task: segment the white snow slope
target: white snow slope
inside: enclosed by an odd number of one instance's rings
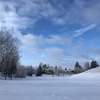
[[[49,76],[35,77],[34,75],[31,79],[31,77],[28,77],[24,79],[5,80],[0,80],[0,100],[100,100],[100,67],[91,70],[80,74],[69,77],[65,76],[63,77],[59,76],[61,77],[54,76],[56,77]]]

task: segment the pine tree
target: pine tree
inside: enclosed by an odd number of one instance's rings
[[[42,74],[42,68],[40,64],[39,67],[37,69],[36,76],[41,76]]]
[[[47,65],[45,64],[43,64],[42,69],[42,74],[45,74],[45,72]]]
[[[31,66],[29,67],[27,67],[27,76],[32,76],[33,74],[33,67]]]
[[[76,62],[74,70],[76,74],[82,72],[82,67],[78,64],[80,63]]]
[[[95,68],[99,66],[96,61],[92,61],[91,64],[91,68]]]

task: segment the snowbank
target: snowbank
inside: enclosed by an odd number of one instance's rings
[[[100,80],[100,67],[99,67],[92,69],[82,73],[75,75],[74,74],[71,78],[77,79],[86,80],[86,79],[89,80]]]

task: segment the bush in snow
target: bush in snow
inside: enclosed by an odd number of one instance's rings
[[[18,78],[25,78],[27,76],[27,72],[26,67],[22,66],[19,66],[17,69],[17,71],[15,77]]]

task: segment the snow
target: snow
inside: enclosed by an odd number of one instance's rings
[[[94,69],[91,70],[77,75],[69,76],[71,77],[66,76],[62,77],[64,76],[56,77],[58,76],[51,77],[53,76],[45,76],[45,75],[41,77],[37,77],[33,76],[34,77],[28,77],[24,79],[5,80],[0,80],[0,100],[100,100],[100,74],[98,70],[100,70],[99,66],[98,68]]]
[[[92,69],[82,73],[78,75],[78,74],[71,77],[73,78],[77,79],[75,78],[82,80],[80,79],[84,80],[82,79],[86,80],[99,81],[100,81],[100,67],[99,67]]]

